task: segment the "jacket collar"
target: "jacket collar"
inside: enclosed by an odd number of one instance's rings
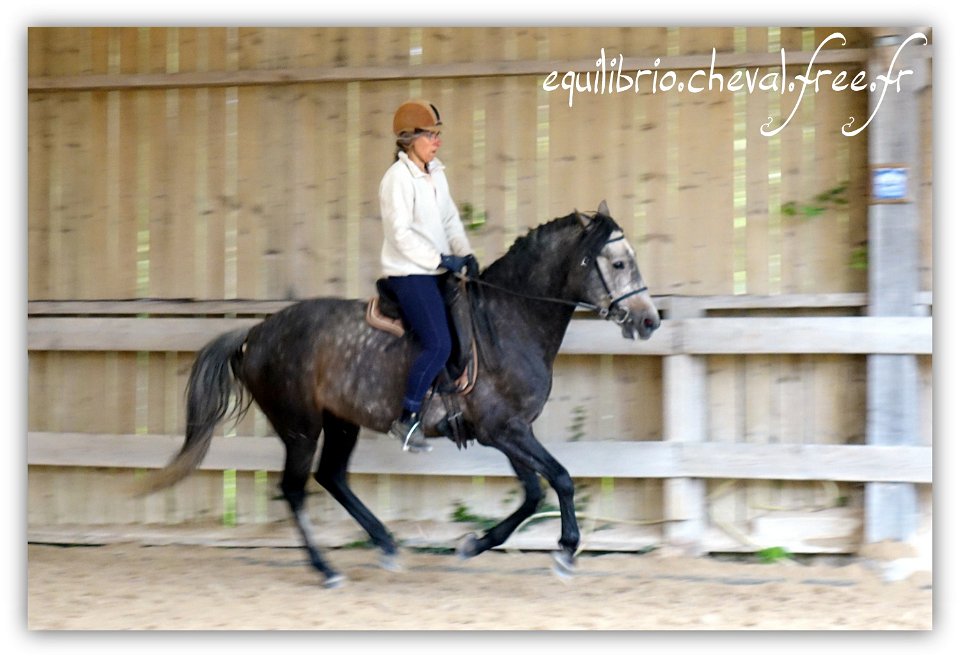
[[[414,177],[425,177],[426,175],[409,157],[405,152],[400,152],[398,155],[398,159],[403,162]],[[428,165],[428,169],[430,173],[433,173],[444,169],[444,166],[440,160],[435,157]]]

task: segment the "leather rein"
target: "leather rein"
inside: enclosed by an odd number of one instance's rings
[[[458,272],[455,277],[464,281],[471,282],[517,297],[530,300],[554,303],[593,311],[603,320],[613,320],[617,325],[622,325],[629,319],[630,311],[617,305],[624,300],[648,290],[646,285],[619,296],[615,298],[599,265],[598,259],[594,257],[593,262],[606,293],[606,299],[610,301],[603,305],[599,305],[583,301],[574,301],[558,298],[531,295],[468,276]],[[608,240],[605,245],[623,240],[625,237],[622,233],[619,237]],[[580,263],[581,267],[587,267],[589,263],[589,257],[585,257]],[[611,310],[615,311],[617,315],[611,316]]]

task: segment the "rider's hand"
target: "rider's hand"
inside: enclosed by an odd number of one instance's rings
[[[460,272],[465,266],[467,261],[467,257],[446,254],[448,255],[441,255],[440,266],[454,273]]]
[[[476,279],[479,275],[480,269],[479,264],[476,258],[473,254],[468,254],[465,258],[466,273],[469,279]]]

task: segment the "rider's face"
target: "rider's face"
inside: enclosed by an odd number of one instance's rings
[[[441,144],[439,133],[425,132],[415,139],[410,148],[410,154],[418,161],[426,165],[433,160]]]

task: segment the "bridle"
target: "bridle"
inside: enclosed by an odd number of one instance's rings
[[[629,310],[617,306],[620,302],[633,296],[647,291],[649,287],[643,286],[615,298],[599,265],[599,256],[592,259],[601,282],[606,292],[605,304],[599,305],[583,301],[574,301],[558,298],[530,295],[462,274],[458,272],[456,276],[463,281],[470,282],[514,296],[534,301],[550,302],[594,311],[601,319],[610,320],[621,326],[629,319],[630,314]],[[625,235],[621,233],[619,237],[607,240],[603,246],[625,239]],[[579,266],[584,267],[589,266],[590,257],[584,257]],[[615,311],[617,315],[611,316],[611,311]]]
[[[606,306],[601,306],[591,305],[598,314],[600,318],[613,320],[617,325],[622,325],[629,319],[630,311],[622,307],[617,307],[620,302],[633,296],[647,291],[649,287],[643,286],[614,298],[614,294],[607,282],[599,263],[599,258],[594,258],[594,264],[601,282],[606,292]],[[605,246],[625,239],[625,235],[623,233],[618,237],[606,241]],[[610,317],[610,313],[616,306],[616,312],[619,312],[619,317]],[[585,257],[581,264],[582,267],[586,267],[588,259]]]

